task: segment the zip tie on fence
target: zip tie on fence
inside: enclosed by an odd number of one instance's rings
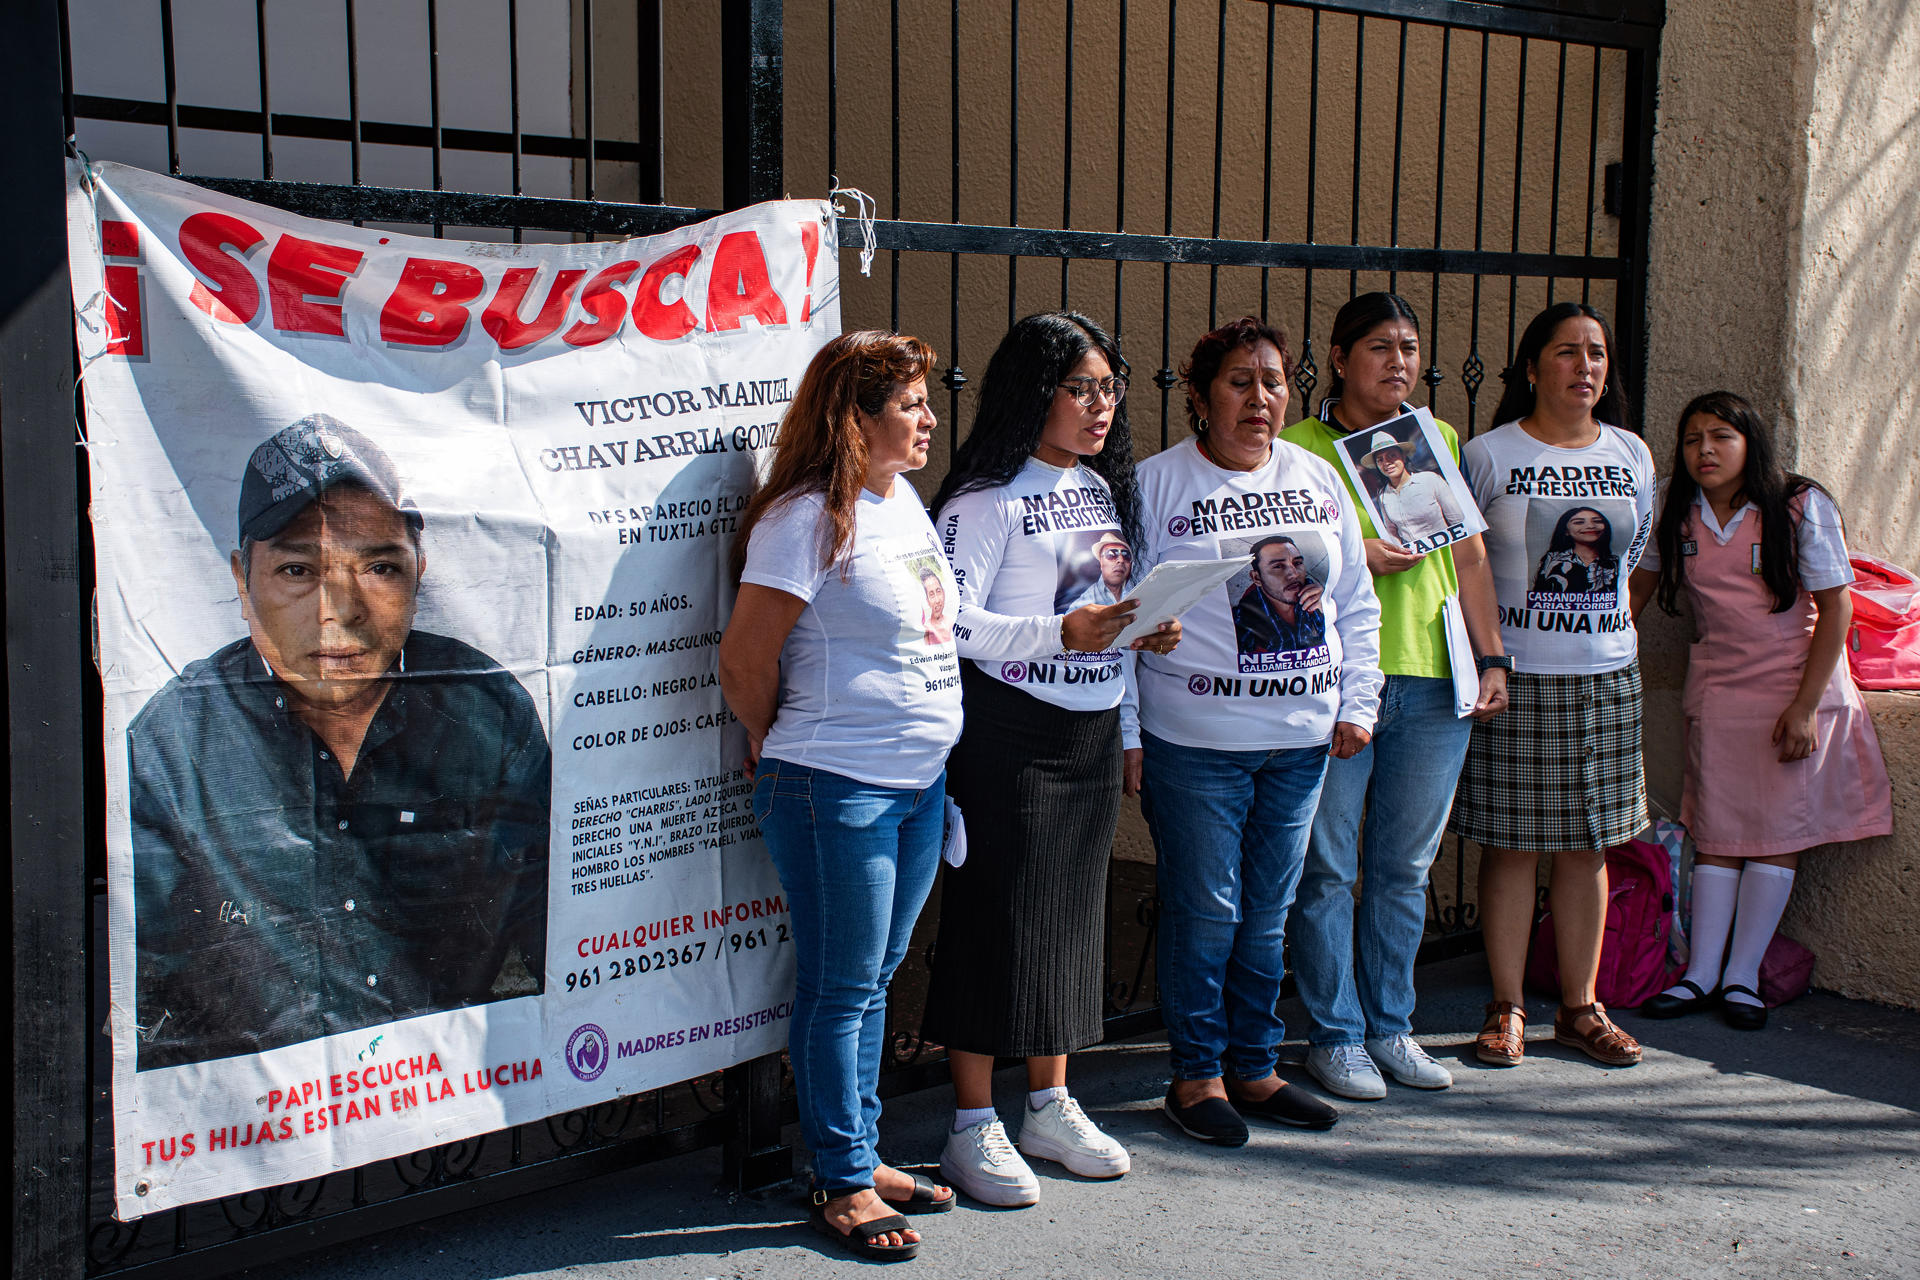
[[[877,251],[877,238],[875,228],[875,201],[864,192],[856,188],[845,188],[836,186],[829,192],[829,203],[836,215],[844,216],[847,211],[834,201],[844,195],[855,201],[855,214],[861,235],[861,247],[859,252],[860,272],[863,277],[870,277],[872,261]]]

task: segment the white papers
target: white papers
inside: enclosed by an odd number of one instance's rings
[[[949,795],[945,801],[943,824],[943,839],[942,858],[947,864],[957,868],[965,863],[967,855],[967,839],[963,815],[954,800]]]
[[[1336,452],[1378,535],[1416,553],[1425,554],[1485,530],[1486,523],[1430,412],[1422,407],[1336,440]]]
[[[1246,566],[1246,557],[1232,559],[1167,561],[1157,565],[1126,597],[1141,602],[1134,619],[1114,641],[1114,648],[1124,649],[1137,639],[1153,634],[1161,623],[1177,619],[1206,595]]]
[[[1458,595],[1446,597],[1443,603],[1443,622],[1451,668],[1457,718],[1471,715],[1479,695],[1478,669]]]

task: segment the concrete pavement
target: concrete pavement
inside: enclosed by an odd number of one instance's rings
[[[1236,1152],[1206,1148],[1176,1133],[1157,1109],[1166,1086],[1164,1043],[1146,1040],[1104,1047],[1075,1059],[1075,1095],[1133,1153],[1134,1173],[1114,1183],[1086,1182],[1041,1163],[1042,1203],[1027,1210],[993,1211],[971,1205],[924,1219],[924,1253],[896,1273],[925,1280],[955,1277],[1219,1276],[1252,1277],[1920,1277],[1920,1015],[1816,994],[1776,1012],[1764,1033],[1733,1033],[1711,1015],[1660,1023],[1620,1017],[1648,1048],[1641,1067],[1608,1072],[1551,1043],[1551,1004],[1534,1000],[1527,1063],[1506,1072],[1474,1065],[1469,1049],[1484,998],[1482,958],[1473,956],[1421,969],[1420,1039],[1456,1074],[1452,1090],[1428,1094],[1393,1086],[1383,1103],[1345,1103],[1339,1126],[1315,1135],[1256,1125],[1252,1143]],[[798,1194],[759,1201],[715,1195],[719,1154],[709,1151],[358,1242],[269,1270],[276,1280],[456,1280],[756,1277],[791,1280],[854,1275],[865,1266],[805,1227]],[[889,1102],[883,1125],[887,1155],[901,1162],[936,1159],[951,1101],[942,1089]],[[1024,1082],[1004,1071],[997,1090],[1003,1115],[1017,1115]]]

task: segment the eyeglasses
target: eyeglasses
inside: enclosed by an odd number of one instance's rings
[[[1127,378],[1117,375],[1101,380],[1083,377],[1064,380],[1057,384],[1083,407],[1092,408],[1097,394],[1103,396],[1111,403],[1117,406],[1125,397],[1129,385]]]
[[[1104,560],[1131,560],[1131,551],[1123,548],[1114,547],[1103,550],[1100,554],[1100,558]]]

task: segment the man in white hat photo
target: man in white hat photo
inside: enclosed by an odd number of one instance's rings
[[[1385,431],[1375,431],[1367,443],[1368,452],[1360,459],[1362,467],[1377,472],[1383,486],[1374,499],[1384,521],[1382,531],[1410,549],[1414,542],[1445,534],[1451,527],[1462,523],[1462,512],[1458,501],[1447,482],[1437,471],[1411,467],[1414,445],[1400,441]]]

